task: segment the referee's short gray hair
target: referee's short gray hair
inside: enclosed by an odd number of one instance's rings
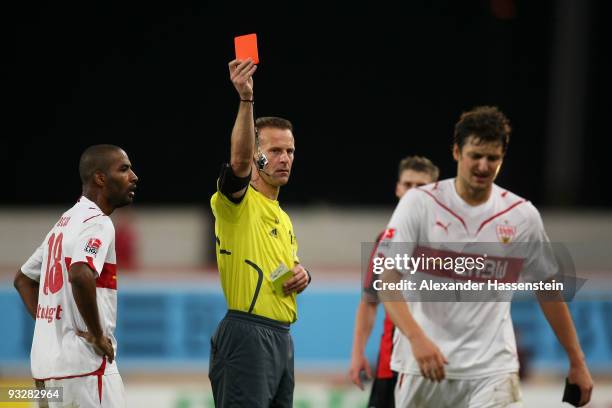
[[[267,127],[276,128],[280,129],[293,131],[293,127],[292,123],[288,120],[283,118],[270,116],[271,117],[259,117],[255,122],[255,127],[258,129],[266,128]]]

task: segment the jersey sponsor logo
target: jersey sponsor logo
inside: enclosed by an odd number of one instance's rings
[[[87,243],[84,249],[85,252],[90,254],[96,256],[102,244],[101,240],[97,238],[90,238]]]
[[[37,306],[36,319],[42,320],[46,320],[48,324],[51,323],[55,320],[61,320],[61,313],[63,310],[62,306],[58,304],[57,307],[52,307],[48,306],[48,305],[44,307],[39,304]]]
[[[515,237],[517,228],[513,226],[508,225],[506,220],[506,223],[497,225],[496,228],[497,236],[500,242],[506,244],[512,241],[513,238]]]
[[[446,278],[451,278],[457,280],[463,280],[486,281],[491,279],[495,279],[501,282],[517,282],[523,267],[524,260],[521,258],[497,256],[474,253],[462,253],[449,250],[418,246],[414,251],[413,259],[419,257],[423,259],[418,270],[426,274]],[[482,263],[476,262],[468,262],[469,257],[475,260],[479,257],[482,257]],[[454,269],[450,267],[454,265]]]

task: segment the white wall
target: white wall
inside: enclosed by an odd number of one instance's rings
[[[206,209],[195,207],[135,208],[129,213],[132,218],[139,240],[138,250],[141,266],[154,268],[171,266],[185,268],[200,267],[205,260],[204,245],[207,236],[210,232]],[[18,268],[42,241],[47,233],[65,209],[59,208],[24,209],[5,209],[0,210],[0,268],[7,269]],[[112,218],[117,226],[117,217],[125,210],[121,209]]]
[[[299,244],[301,260],[307,265],[358,271],[362,242],[372,242],[388,221],[393,208],[350,209],[338,207],[290,207],[285,209],[292,219]],[[140,237],[140,250],[141,266],[148,268],[195,268],[213,263],[214,244],[210,213],[207,207],[170,207],[150,208],[134,206],[132,212],[135,225]],[[580,211],[542,211],[543,219],[551,240],[577,243],[571,247],[577,266],[590,269],[612,270],[609,254],[612,242],[612,213]],[[62,208],[23,209],[11,208],[0,209],[0,269],[17,268],[41,242],[47,232],[60,216]]]

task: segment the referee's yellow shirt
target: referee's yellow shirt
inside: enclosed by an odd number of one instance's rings
[[[228,308],[251,313],[283,322],[292,323],[297,319],[296,293],[287,296],[275,294],[270,274],[282,264],[291,269],[299,262],[297,255],[298,246],[289,216],[281,209],[277,200],[271,200],[249,185],[244,197],[239,203],[235,203],[218,190],[211,198],[211,206],[215,219],[216,249],[217,263],[221,282]]]

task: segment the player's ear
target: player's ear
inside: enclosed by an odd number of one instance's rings
[[[460,156],[460,150],[457,144],[453,144],[452,153],[453,153],[453,157],[455,161],[458,161]]]
[[[106,180],[106,176],[102,171],[98,170],[94,172],[93,180],[94,182],[97,186],[102,187],[104,186]]]

